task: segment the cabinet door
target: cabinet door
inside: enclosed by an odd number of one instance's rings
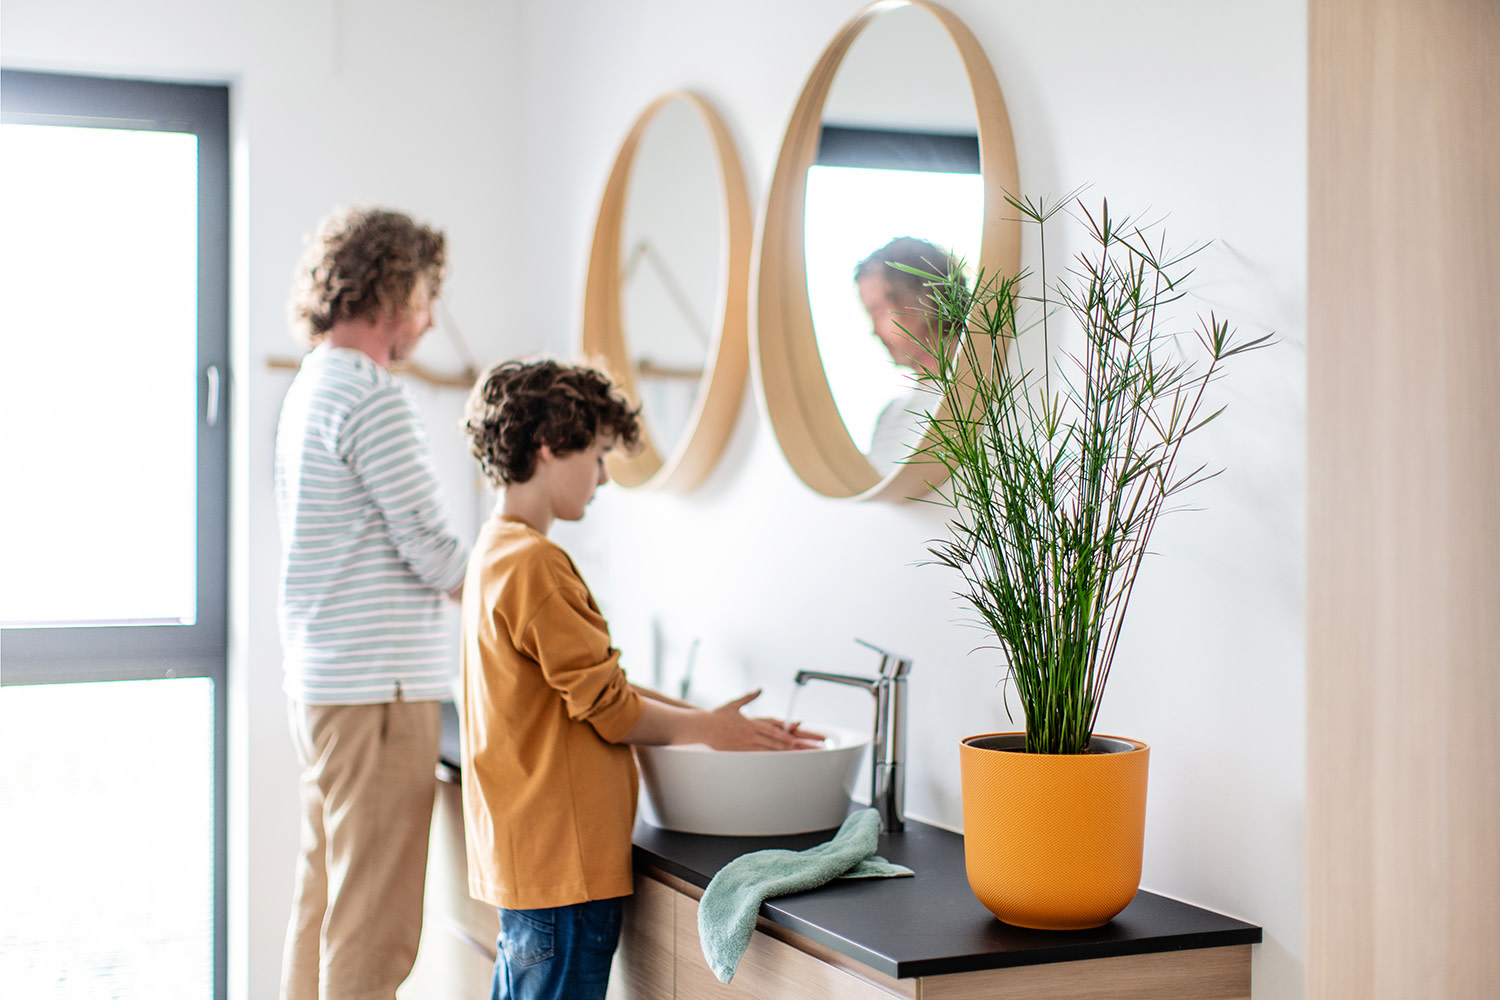
[[[1251,1000],[1251,964],[1250,945],[1063,962],[922,978],[922,1000],[988,1000],[997,996],[1010,1000],[1213,1000]]]
[[[675,892],[677,908],[676,998],[683,1000],[749,1000],[887,1000],[904,994],[890,992],[759,931],[754,934],[730,985],[720,984],[703,956],[697,921],[698,902]]]
[[[496,909],[469,896],[461,794],[458,784],[439,780],[436,793],[429,851],[422,936],[413,972],[398,990],[398,1000],[488,1000],[490,991],[499,923]]]
[[[672,1000],[675,994],[674,948],[675,944],[675,891],[655,880],[636,875],[634,895],[626,902],[620,946],[613,965],[608,1000]]]

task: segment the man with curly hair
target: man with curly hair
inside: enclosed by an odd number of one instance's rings
[[[390,372],[432,325],[431,308],[444,274],[445,236],[398,212],[354,209],[326,217],[300,263],[291,303],[293,323],[311,348],[284,399],[276,438],[275,479],[282,548],[278,610],[291,729],[301,768],[302,835],[283,969],[282,1000],[391,1000],[413,966],[421,931],[423,892],[441,727],[439,703],[451,695],[444,601],[457,596],[468,554],[444,508],[426,436],[414,400]]]
[[[477,540],[464,584],[462,666],[464,693],[461,759],[470,895],[500,908],[500,928],[491,1000],[603,1000],[621,925],[623,898],[632,892],[631,838],[639,783],[630,744],[704,743],[725,750],[772,750],[811,746],[815,735],[775,720],[746,718],[740,711],[758,691],[708,712],[629,683],[598,607],[569,555],[546,536],[556,520],[579,521],[598,488],[608,481],[604,458],[613,447],[633,448],[639,437],[638,415],[603,375],[588,368],[543,361],[503,363],[482,376],[469,401],[466,425],[473,455],[504,497]]]
[[[935,353],[953,332],[942,327],[928,286],[931,280],[902,269],[906,266],[929,275],[952,276],[963,282],[955,261],[947,252],[926,240],[900,236],[859,262],[853,273],[861,302],[871,321],[872,331],[890,356],[893,364],[916,375],[935,370]],[[916,384],[887,403],[878,415],[866,456],[882,474],[908,458],[920,443],[935,395]]]

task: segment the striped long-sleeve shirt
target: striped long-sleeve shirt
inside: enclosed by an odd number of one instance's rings
[[[444,596],[462,582],[469,549],[454,531],[443,505],[426,437],[415,404],[405,389],[363,352],[322,344],[306,357],[283,402],[276,439],[275,474],[282,552],[278,613],[285,666],[284,688],[292,699],[311,704],[366,704],[397,700],[435,700],[451,697],[451,666],[456,657],[444,619]]]

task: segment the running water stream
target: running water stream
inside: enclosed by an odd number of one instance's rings
[[[802,689],[803,685],[793,684],[791,695],[788,701],[786,713],[783,717],[783,721],[789,725],[800,721],[795,716],[795,707],[799,694]]]
[[[796,706],[800,692],[803,688],[803,685],[794,684],[787,705],[787,709],[782,721],[789,726],[798,725],[803,721],[796,716]],[[839,741],[830,735],[824,735],[822,743],[823,748],[831,748],[839,745]]]

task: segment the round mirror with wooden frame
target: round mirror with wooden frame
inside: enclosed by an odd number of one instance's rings
[[[969,261],[971,271],[1016,274],[1020,266],[1020,224],[1006,205],[1005,194],[1019,192],[1016,153],[1004,100],[989,60],[968,28],[947,9],[925,0],[879,0],[858,11],[826,48],[804,86],[789,123],[769,191],[760,253],[754,347],[756,381],[780,448],[800,480],[818,493],[833,498],[899,501],[919,496],[944,478],[943,467],[915,456],[890,468],[877,467],[852,437],[839,411],[819,349],[809,300],[806,237],[808,174],[817,159],[823,132],[823,108],[845,55],[864,29],[876,18],[902,8],[917,8],[936,20],[956,49],[973,97],[983,194],[983,212],[978,259]],[[900,88],[898,74],[890,86]]]
[[[753,225],[742,167],[727,127],[711,105],[692,93],[671,91],[644,108],[619,149],[600,204],[586,279],[581,349],[585,358],[604,363],[627,397],[643,408],[642,445],[633,456],[615,451],[608,460],[611,477],[623,487],[688,491],[703,482],[721,456],[738,416],[748,372],[748,297]],[[688,222],[697,230],[701,252],[662,253],[663,236],[651,237],[651,223],[640,223],[643,179],[658,188],[701,189],[705,170],[718,193],[717,215],[710,220],[702,215],[714,209],[698,201],[692,211],[657,221],[679,231]],[[666,314],[653,321],[627,303],[635,276],[660,284]],[[687,355],[654,338],[675,323],[701,348]],[[671,389],[679,401],[671,415],[652,410],[652,383]],[[718,275],[683,278],[706,260],[718,260]],[[693,176],[661,177],[661,171],[692,170]],[[692,300],[706,301],[710,308],[697,308]],[[688,146],[673,153],[673,140]],[[700,138],[706,155],[695,150]]]

